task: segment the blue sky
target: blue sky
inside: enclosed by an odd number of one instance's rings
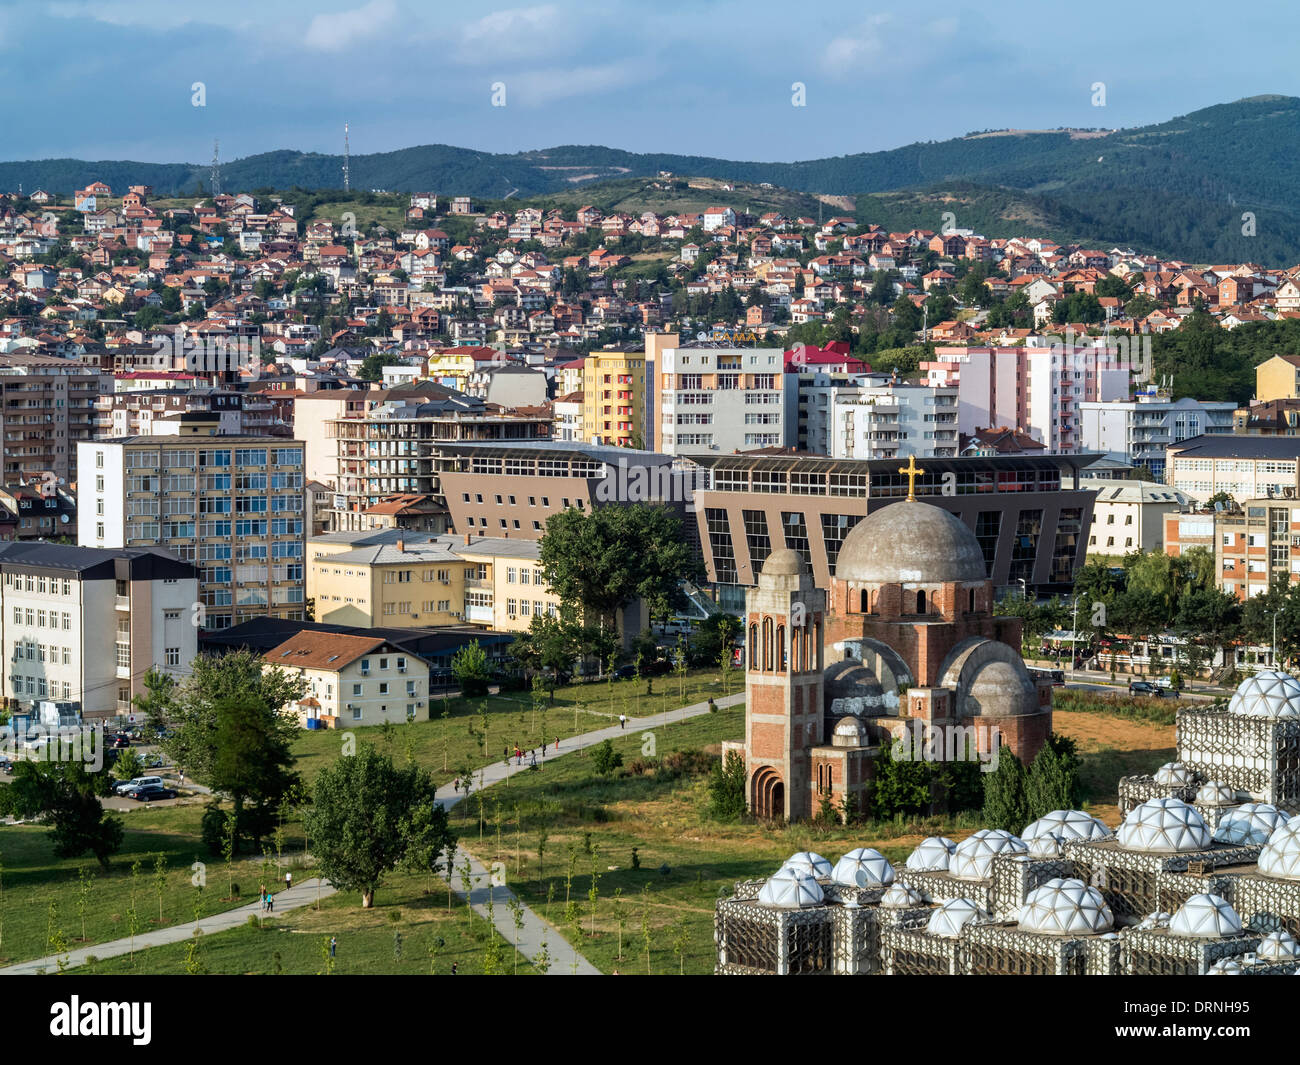
[[[1224,19],[1220,7],[1193,0],[1172,8],[1105,1],[1076,5],[1036,0],[999,0],[985,4],[824,2],[802,5],[759,0],[610,0],[492,5],[401,0],[265,0],[199,4],[174,0],[68,0],[39,4],[0,0],[0,159],[62,156],[205,162],[217,137],[225,159],[279,148],[340,152],[343,121],[350,121],[354,154],[439,142],[492,151],[514,151],[574,143],[763,160],[792,160],[883,149],[990,127],[1127,126],[1159,121],[1209,105],[1265,92],[1300,95],[1300,70],[1294,62],[1300,6],[1265,2],[1248,24]],[[205,84],[206,107],[191,106],[193,83]],[[506,107],[492,107],[492,85],[504,82]],[[793,83],[805,85],[806,107],[791,106]],[[1105,83],[1105,107],[1091,104],[1096,82]]]

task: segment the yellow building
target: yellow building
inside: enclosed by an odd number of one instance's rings
[[[433,627],[472,624],[499,631],[526,631],[535,613],[557,614],[559,601],[542,582],[538,560],[538,541],[487,537],[452,537],[389,529],[324,534],[307,542],[307,596],[314,604],[316,621],[358,627]]]
[[[484,346],[462,346],[432,352],[427,361],[428,378],[439,384],[462,391],[466,391],[471,375],[479,370],[504,364],[507,358],[496,348]]]
[[[604,444],[638,448],[647,446],[645,410],[645,379],[646,357],[644,352],[593,351],[585,357],[583,369],[583,440],[590,443],[597,438]]]
[[[1275,355],[1256,367],[1256,402],[1265,402],[1273,400],[1300,398],[1300,356],[1290,355]]]

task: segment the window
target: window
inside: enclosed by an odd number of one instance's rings
[[[166,665],[170,667],[176,667],[180,665],[180,649],[176,647],[165,648],[166,661]]]
[[[359,697],[363,694],[363,683],[354,683],[352,686],[352,695]]]
[[[379,690],[378,694],[383,695],[387,695],[389,690],[389,686],[388,682],[379,682]]]

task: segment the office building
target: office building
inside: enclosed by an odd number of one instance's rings
[[[1082,402],[1077,405],[1083,445],[1087,450],[1100,452],[1131,464],[1145,466],[1158,481],[1164,479],[1166,450],[1168,446],[1203,434],[1232,433],[1235,404],[1231,402],[1203,402],[1188,398],[1174,400],[1155,394],[1141,394],[1134,400],[1123,399],[1106,402]]]

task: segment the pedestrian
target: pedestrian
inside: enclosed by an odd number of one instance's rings
[[[268,891],[266,897],[267,911],[273,913],[274,907],[274,898],[272,893]]]
[[[459,778],[456,778],[453,783],[454,792],[458,793],[460,789],[460,782]]]
[[[267,892],[265,882],[260,886],[259,895],[262,905],[262,910],[266,911],[266,902]]]
[[[179,772],[179,786],[183,787],[185,782],[185,773],[183,769]]]
[[[559,744],[560,742],[558,736],[557,736],[555,740],[555,749],[558,753],[559,748]]]
[[[451,966],[450,975],[458,975],[458,967],[457,963],[453,962]]]
[[[623,713],[619,715],[620,728],[624,729],[626,724],[627,718]]]
[[[335,936],[331,936],[329,943],[329,953],[331,959],[335,958],[336,954],[337,940]]]
[[[286,891],[292,888],[292,872],[286,872],[285,879]]]
[[[508,760],[510,752],[509,746],[508,745],[503,748],[503,759],[508,765]]]

